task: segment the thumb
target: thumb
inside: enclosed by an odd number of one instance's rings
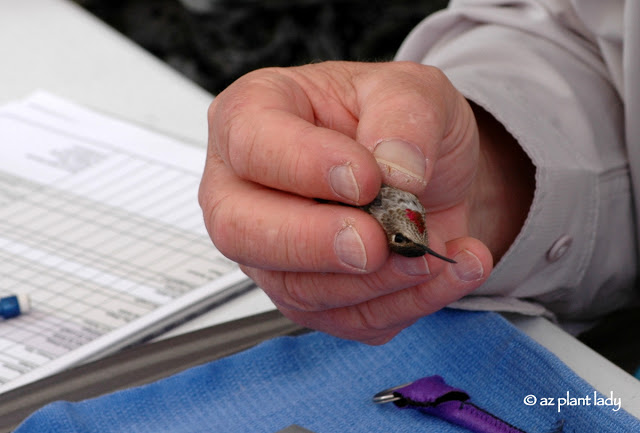
[[[442,72],[436,68],[409,62],[393,62],[380,65],[380,69],[359,75],[354,81],[360,102],[359,120],[356,140],[372,152],[382,170],[384,182],[420,196],[429,183],[429,206],[441,201],[450,204],[464,195],[477,166],[477,136],[473,114],[465,99],[453,86]],[[456,168],[450,174],[438,166],[439,160],[447,155]]]

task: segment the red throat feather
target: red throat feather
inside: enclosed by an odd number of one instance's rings
[[[408,217],[410,221],[412,221],[417,228],[420,234],[423,234],[425,230],[425,225],[424,220],[422,216],[419,212],[409,209],[405,209],[406,216]]]

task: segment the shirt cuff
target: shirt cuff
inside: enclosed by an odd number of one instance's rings
[[[397,60],[413,60],[439,67],[463,95],[493,115],[517,140],[536,167],[536,189],[528,216],[521,231],[510,248],[496,266],[489,279],[473,295],[492,295],[496,299],[515,298],[538,301],[555,313],[568,314],[588,308],[599,288],[596,284],[586,289],[589,293],[578,293],[591,264],[596,241],[601,196],[599,175],[610,168],[603,166],[590,120],[583,107],[585,102],[571,80],[585,79],[586,83],[593,83],[593,73],[577,58],[572,58],[548,40],[492,24],[473,27],[465,25],[465,29],[452,36],[444,36],[441,43],[432,43],[422,58],[413,58],[419,51],[410,45]]]

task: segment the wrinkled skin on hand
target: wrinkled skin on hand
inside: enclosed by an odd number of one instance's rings
[[[386,342],[406,326],[473,291],[487,279],[493,267],[493,256],[500,258],[517,233],[528,208],[530,196],[522,192],[522,206],[515,205],[511,188],[527,189],[504,173],[512,173],[508,134],[496,127],[478,129],[476,115],[490,125],[496,121],[481,110],[475,110],[437,68],[404,62],[374,64],[342,62],[329,62],[299,67],[258,70],[239,79],[214,100],[209,111],[209,147],[199,198],[207,228],[215,245],[223,254],[241,264],[242,269],[260,285],[284,314],[303,325],[339,336],[377,345]],[[430,255],[412,258],[390,253],[384,231],[372,216],[357,208],[319,202],[314,197],[358,207],[373,201],[383,182],[417,195],[429,214],[429,240],[431,248],[458,262],[452,265]]]

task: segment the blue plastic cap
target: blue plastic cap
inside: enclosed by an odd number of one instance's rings
[[[12,318],[18,316],[22,313],[18,297],[14,295],[14,296],[5,297],[0,299],[0,316],[6,319]]]

